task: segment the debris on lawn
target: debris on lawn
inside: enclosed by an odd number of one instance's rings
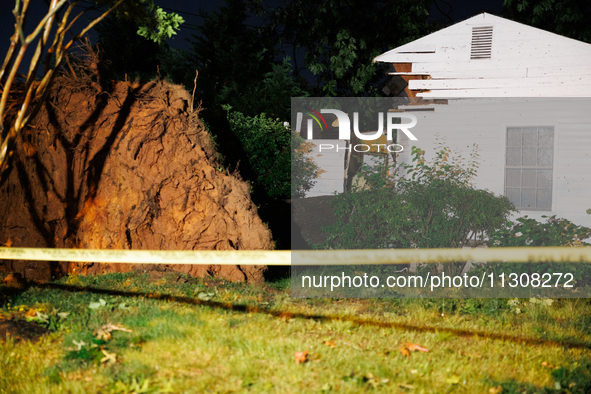
[[[401,345],[400,350],[401,354],[406,357],[410,358],[411,354],[409,350],[405,345]]]
[[[98,302],[92,302],[88,305],[90,309],[98,309],[105,306],[107,304],[105,300],[100,298]]]
[[[418,344],[408,342],[408,343],[401,345],[400,350],[401,354],[406,357],[410,358],[411,354],[411,352],[415,351],[424,352],[429,352],[429,349],[426,348]]]
[[[104,325],[98,329],[93,332],[93,333],[97,339],[106,341],[112,338],[111,332],[114,331],[133,332],[132,330],[119,326],[110,323],[105,325]]]
[[[83,346],[87,345],[88,344],[81,340],[81,341],[72,340],[73,344],[77,346],[76,352],[81,350]]]
[[[324,341],[324,343],[325,345],[330,347],[332,348],[336,348],[336,346],[335,342],[328,340]]]
[[[530,298],[529,301],[532,304],[538,304],[543,305],[549,307],[553,304],[554,300],[550,298]]]
[[[426,348],[418,344],[412,343],[407,343],[406,346],[407,347],[409,351],[429,352],[429,349]]]
[[[304,351],[302,352],[296,352],[294,353],[295,359],[295,364],[304,363],[308,361],[308,359],[307,357],[309,352],[308,351]]]
[[[116,363],[116,353],[108,353],[104,348],[100,350],[105,356],[100,361],[100,363]]]

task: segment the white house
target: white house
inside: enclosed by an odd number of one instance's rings
[[[473,144],[479,145],[480,166],[475,186],[506,196],[521,210],[519,216],[527,215],[542,221],[541,215],[564,217],[575,223],[591,227],[591,216],[585,212],[591,207],[591,51],[591,45],[491,15],[483,13],[387,52],[375,58],[375,62],[385,62],[393,65],[392,79],[385,89],[388,94],[394,86],[406,85],[399,95],[414,97],[423,104],[420,112],[415,112],[418,121],[413,131],[419,140],[411,142],[400,136],[398,142],[406,147],[415,145],[426,151],[427,160],[435,155],[436,135],[446,138],[446,144],[467,156]],[[400,161],[410,162],[408,149],[399,156]]]

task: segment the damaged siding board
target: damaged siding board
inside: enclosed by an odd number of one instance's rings
[[[457,71],[450,67],[450,69],[444,70],[436,70],[427,73],[434,79],[465,79],[469,78],[474,79],[499,78],[522,78],[527,77],[527,69],[525,68],[520,69],[508,68],[504,68],[500,67],[493,70],[480,68],[472,70],[468,69],[464,70],[460,76]],[[416,74],[425,75],[428,71],[417,71]],[[420,70],[422,64],[415,64],[416,68]]]
[[[405,81],[407,85],[404,90],[405,90],[408,97],[416,97],[417,93],[422,90],[413,91],[409,89],[408,85],[410,81],[417,80],[430,79],[430,75],[418,74],[412,74],[412,70],[413,66],[411,63],[396,63],[392,65],[396,71],[400,76]]]
[[[413,75],[401,75],[408,80],[407,95],[413,97],[456,97],[517,96],[521,97],[564,96],[591,96],[591,45],[488,14],[483,13],[378,56],[375,61],[412,65],[395,72],[409,72]],[[425,49],[435,46],[435,52],[429,52]],[[430,75],[430,80],[423,80],[422,75]]]
[[[483,88],[490,89],[508,87],[518,88],[537,87],[544,87],[560,85],[576,87],[581,85],[585,78],[580,75],[566,77],[559,81],[554,77],[512,78],[508,78],[500,79],[496,78],[486,79],[468,79],[464,78],[450,79],[442,79],[414,80],[409,83],[411,89],[478,89]]]
[[[416,62],[412,64],[412,72],[419,73],[423,73],[436,74],[443,71],[455,72],[456,76],[461,77],[464,71],[473,71],[494,72],[498,70],[527,70],[529,73],[523,76],[530,76],[529,71],[533,71],[533,77],[537,71],[541,69],[546,73],[552,75],[557,75],[561,74],[568,75],[574,72],[580,72],[588,73],[589,65],[589,60],[591,60],[591,53],[580,53],[569,56],[568,60],[564,58],[548,58],[543,56],[533,55],[526,58],[520,57],[515,57],[511,59],[500,59],[496,58],[489,61],[468,61],[460,63],[446,62]],[[485,73],[483,77],[488,76]]]
[[[568,97],[587,97],[591,96],[591,84],[582,84],[576,86],[581,91],[573,91],[572,86],[568,86],[512,88],[479,89],[437,90],[433,90],[429,92],[417,92],[415,96],[425,98],[454,98],[477,97]]]
[[[465,50],[461,51],[454,50],[445,52],[443,51],[435,53],[407,54],[397,54],[396,58],[396,62],[411,62],[409,63],[425,62],[429,63],[434,62],[444,62],[463,61],[467,60],[464,57],[466,53],[469,49],[467,45],[464,45]]]
[[[436,51],[436,45],[434,44],[424,44],[422,45],[418,45],[414,46],[406,51],[403,49],[397,52],[398,53],[435,53]]]

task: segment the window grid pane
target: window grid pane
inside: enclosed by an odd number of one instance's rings
[[[552,204],[552,181],[554,128],[550,126],[544,127],[507,127],[505,183],[505,195],[518,209],[535,210],[551,210]]]

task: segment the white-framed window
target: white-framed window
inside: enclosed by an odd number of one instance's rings
[[[554,126],[544,126],[542,127],[508,127],[506,137],[505,193],[507,197],[515,206],[519,210],[552,211],[552,194],[554,146]]]

